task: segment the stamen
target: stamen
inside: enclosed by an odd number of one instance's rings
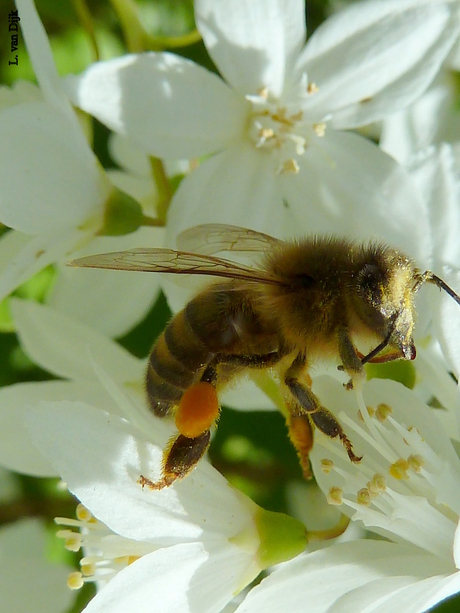
[[[393,410],[390,406],[384,403],[380,403],[377,407],[376,415],[375,415],[377,420],[381,423],[382,423],[386,420],[388,416],[392,414]]]
[[[84,584],[83,577],[81,572],[76,571],[71,573],[70,573],[67,579],[67,586],[72,590],[77,590],[81,588]]]
[[[321,466],[322,470],[325,474],[329,474],[331,472],[334,467],[334,463],[332,460],[328,459],[324,459],[322,460],[321,461]]]
[[[392,476],[396,479],[400,480],[404,479],[405,480],[409,479],[407,472],[409,470],[410,466],[409,462],[402,457],[395,462],[391,465],[388,472]]]
[[[327,502],[332,505],[341,505],[343,501],[343,491],[341,488],[337,487],[331,487],[327,496]]]
[[[296,174],[299,172],[299,168],[298,164],[295,159],[291,158],[287,160],[286,160],[279,169],[277,174],[292,173]]]
[[[386,481],[384,475],[380,474],[375,474],[372,479],[369,483],[369,490],[371,493],[379,494],[382,492],[386,490]]]
[[[317,136],[320,137],[324,137],[326,130],[326,123],[322,122],[320,123],[314,123],[313,125],[313,129]]]
[[[371,502],[371,496],[369,491],[367,488],[363,488],[357,492],[357,501],[359,505],[366,506],[366,507],[370,506]]]
[[[419,473],[420,473],[425,463],[424,459],[423,458],[420,454],[411,454],[408,458],[407,460],[410,466],[414,472]]]
[[[309,82],[311,83],[308,83],[307,90],[308,94],[313,94],[319,91],[319,89],[317,85],[313,82]]]

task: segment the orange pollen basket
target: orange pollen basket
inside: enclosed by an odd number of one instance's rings
[[[219,403],[215,387],[211,383],[201,381],[191,386],[184,392],[175,415],[175,420],[176,426],[181,434],[188,438],[195,438],[202,434],[212,426],[219,414]]]

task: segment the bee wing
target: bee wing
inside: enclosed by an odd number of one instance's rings
[[[283,284],[281,279],[259,269],[214,256],[157,248],[141,248],[132,250],[93,255],[74,260],[67,263],[68,266],[79,267],[148,272],[156,272],[189,275],[207,275],[270,284]]]
[[[213,255],[222,251],[237,252],[264,252],[282,243],[280,240],[265,234],[252,230],[235,226],[223,224],[203,224],[188,229],[179,234],[177,241],[179,249],[191,252],[209,255]]]

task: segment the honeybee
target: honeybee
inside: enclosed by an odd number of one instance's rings
[[[460,298],[445,282],[430,271],[421,272],[411,259],[396,249],[381,243],[358,244],[343,238],[320,236],[287,242],[248,229],[218,224],[205,224],[185,231],[179,237],[179,246],[189,248],[183,251],[150,248],[95,255],[69,262],[70,266],[192,275],[208,275],[222,278],[199,293],[171,321],[154,345],[149,357],[146,379],[147,402],[157,417],[174,416],[178,432],[165,449],[161,480],[154,482],[142,476],[139,483],[160,490],[189,474],[206,452],[210,442],[210,432],[219,415],[218,391],[244,369],[273,369],[277,373],[285,400],[285,415],[290,438],[296,450],[305,477],[310,477],[309,453],[313,445],[313,425],[332,439],[339,438],[353,463],[361,461],[340,423],[313,392],[309,369],[318,358],[339,358],[341,369],[349,376],[348,389],[362,376],[366,362],[383,362],[400,359],[413,360],[417,354],[413,338],[415,316],[414,297],[423,283],[430,283],[445,291],[460,304]],[[215,256],[220,252],[253,252],[261,256],[257,266],[249,266]],[[358,348],[363,342],[373,349],[363,354]]]

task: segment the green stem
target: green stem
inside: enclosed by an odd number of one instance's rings
[[[99,49],[95,33],[94,25],[91,13],[84,0],[72,0],[72,2],[75,12],[80,23],[88,35],[93,57],[93,61],[98,61],[100,57]]]
[[[166,217],[173,194],[173,192],[168,178],[165,169],[164,165],[161,159],[154,157],[150,157],[150,162],[152,174],[159,193],[157,205],[157,210],[158,220],[162,222],[160,225],[166,225]]]

